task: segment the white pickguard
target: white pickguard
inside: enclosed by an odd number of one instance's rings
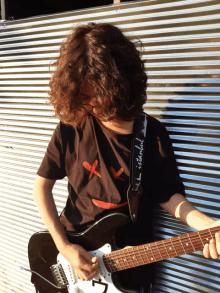
[[[69,284],[67,288],[69,293],[121,293],[114,285],[112,281],[111,273],[108,272],[104,265],[102,257],[103,255],[111,252],[111,245],[109,244],[105,244],[104,246],[97,250],[91,251],[89,253],[94,256],[97,256],[99,260],[99,272],[97,276],[90,281],[83,281],[77,278],[75,273],[74,270],[66,259],[59,253],[57,257],[57,262],[62,265],[64,271]]]

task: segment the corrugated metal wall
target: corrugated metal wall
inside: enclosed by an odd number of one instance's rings
[[[16,265],[28,267],[27,250],[28,239],[35,232],[45,228],[36,208],[32,196],[32,190],[36,172],[44,154],[48,142],[57,122],[50,107],[46,103],[45,99],[50,75],[48,65],[57,57],[60,44],[70,32],[72,26],[79,22],[93,21],[98,22],[108,22],[121,28],[126,35],[134,41],[141,39],[144,46],[147,72],[149,78],[147,112],[165,123],[173,142],[180,172],[185,184],[188,199],[202,211],[215,218],[219,218],[220,197],[220,150],[219,146],[220,120],[220,4],[218,0],[162,0],[129,2],[123,4],[40,17],[2,23],[0,30],[0,225],[1,229],[0,240],[0,292],[34,292],[29,273],[16,270]],[[158,275],[155,293],[167,292],[219,292],[220,284],[220,261],[205,260],[200,252],[161,262],[158,267]],[[157,237],[168,237],[187,232],[188,228],[161,211],[157,217],[155,233]],[[66,185],[67,180],[56,183],[54,194],[59,213],[64,206],[67,193]]]

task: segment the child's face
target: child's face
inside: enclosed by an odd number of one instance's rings
[[[90,82],[86,81],[82,86],[80,92],[82,100],[82,103],[85,109],[92,114],[92,115],[97,116],[97,112],[95,108],[97,106],[92,102],[93,98],[95,95],[92,84]]]

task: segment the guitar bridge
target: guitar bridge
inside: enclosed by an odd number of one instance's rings
[[[54,264],[56,265],[52,265],[50,268],[53,275],[56,283],[59,288],[60,286],[60,289],[66,288],[68,284],[68,280],[67,279],[64,271],[61,264]]]

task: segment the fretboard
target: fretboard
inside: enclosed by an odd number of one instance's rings
[[[220,226],[209,229],[206,229],[198,232],[194,232],[176,237],[158,241],[143,245],[131,247],[125,249],[114,251],[110,254],[106,254],[103,256],[103,260],[106,267],[109,272],[114,272],[131,268],[151,263],[156,262],[175,257],[185,254],[189,254],[196,251],[203,250],[205,244],[209,242],[211,239],[215,239],[215,233],[220,232]]]

